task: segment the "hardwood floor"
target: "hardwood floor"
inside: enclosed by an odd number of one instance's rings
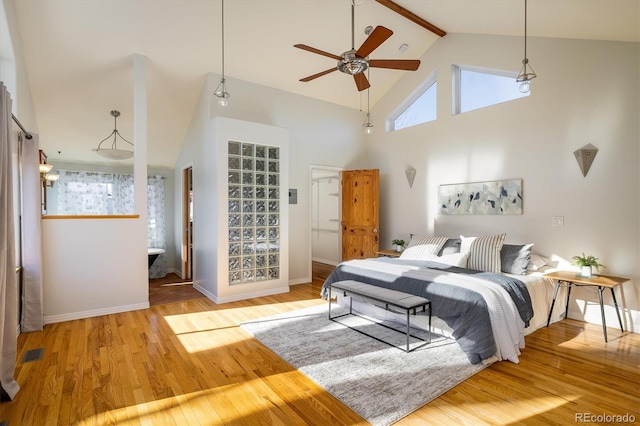
[[[186,301],[206,297],[194,288],[190,280],[184,280],[174,273],[168,273],[164,278],[153,279],[149,280],[149,302],[151,306],[169,303]]]
[[[5,420],[8,426],[59,424],[123,424],[208,425],[212,424],[251,425],[329,424],[338,425],[367,424],[360,417],[243,331],[237,323],[250,319],[324,303],[319,297],[320,285],[329,268],[315,264],[313,283],[292,286],[290,293],[218,305],[205,298],[154,306],[148,309],[47,325],[44,331],[19,335],[18,361],[15,376],[22,388],[14,401],[0,403],[0,424]],[[574,424],[577,416],[630,415],[640,422],[640,335],[610,328],[608,344],[603,341],[601,326],[566,320],[542,329],[527,337],[520,364],[502,362],[492,365],[402,420],[397,424]],[[44,347],[44,358],[39,361],[20,363],[25,351]]]

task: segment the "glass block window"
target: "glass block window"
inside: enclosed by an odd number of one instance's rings
[[[242,142],[228,141],[228,226],[229,284],[232,285],[276,279],[280,279],[280,174],[280,148]]]

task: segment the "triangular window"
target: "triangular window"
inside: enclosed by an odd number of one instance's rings
[[[390,122],[391,131],[397,130],[436,120],[436,109],[437,87],[437,82],[434,75],[426,81],[424,85],[411,97],[402,105],[398,108],[397,113],[392,115]]]
[[[454,83],[454,114],[458,114],[517,99],[529,96],[530,92],[522,93],[519,89],[520,83],[516,82],[516,74],[511,72],[494,70],[484,70],[465,68],[453,65]]]

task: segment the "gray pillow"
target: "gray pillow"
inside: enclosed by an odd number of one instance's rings
[[[449,238],[442,247],[438,253],[438,256],[440,256],[459,253],[461,246],[461,238]]]
[[[531,256],[531,250],[534,244],[516,245],[504,244],[500,252],[501,258],[501,272],[518,275],[525,275]]]

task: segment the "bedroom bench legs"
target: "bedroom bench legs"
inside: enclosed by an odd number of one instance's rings
[[[346,280],[333,283],[329,287],[329,292],[328,296],[329,304],[329,319],[333,321],[337,318],[348,315],[360,316],[352,312],[352,306],[353,296],[357,296],[367,301],[371,301],[385,304],[385,310],[390,310],[389,305],[406,313],[406,349],[402,349],[407,353],[425,345],[431,342],[431,301],[425,298],[390,289],[380,287],[352,280]],[[428,310],[429,320],[428,341],[416,336],[410,334],[410,316],[412,312],[414,316],[420,307],[424,313]],[[350,296],[349,313],[336,316],[337,317],[331,317],[331,294],[333,288],[344,293],[344,296]],[[410,336],[424,342],[410,350]],[[377,340],[395,347],[394,345],[355,328],[348,327]],[[377,324],[398,332],[400,331],[392,327],[382,324]]]

